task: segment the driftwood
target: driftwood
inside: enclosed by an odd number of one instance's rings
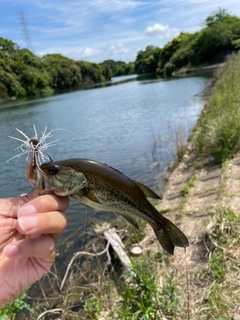
[[[131,268],[131,262],[127,254],[124,250],[124,244],[123,244],[121,239],[117,233],[116,234],[114,227],[113,229],[109,229],[103,232],[104,235],[108,242],[109,243],[110,243],[113,249],[117,254],[120,260],[125,267],[130,270]]]

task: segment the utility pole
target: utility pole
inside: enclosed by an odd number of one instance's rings
[[[20,12],[21,21],[22,25],[22,29],[26,44],[26,45],[29,50],[33,51],[32,42],[31,44],[31,39],[29,31],[27,27],[26,21],[24,15],[24,13],[22,12]]]

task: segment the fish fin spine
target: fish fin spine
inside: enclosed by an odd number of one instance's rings
[[[145,196],[149,198],[161,200],[161,197],[158,195],[152,190],[148,187],[141,183],[135,180],[131,180],[144,194]]]

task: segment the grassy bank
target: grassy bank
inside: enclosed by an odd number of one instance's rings
[[[235,54],[230,57],[226,65],[219,69],[215,90],[210,100],[206,106],[196,128],[196,132],[194,142],[194,147],[202,159],[212,159],[213,161],[221,163],[228,159],[233,157],[240,149],[240,114],[239,110],[240,98],[240,54]]]
[[[216,74],[215,85],[211,96],[208,100],[190,139],[187,153],[178,167],[171,177],[174,188],[167,187],[164,197],[165,199],[159,207],[160,211],[175,220],[188,235],[191,244],[185,255],[183,250],[177,250],[174,257],[167,256],[158,246],[152,243],[145,249],[148,253],[139,258],[133,258],[133,268],[134,274],[125,275],[124,285],[115,282],[115,303],[106,309],[102,292],[94,293],[92,298],[85,304],[86,319],[119,319],[123,320],[132,319],[209,319],[234,320],[240,318],[240,312],[238,304],[240,300],[239,285],[240,264],[239,260],[240,252],[239,232],[240,228],[240,217],[238,210],[240,203],[231,188],[238,178],[233,170],[229,175],[230,168],[237,167],[239,160],[237,154],[240,148],[240,109],[240,54],[233,54],[226,63]],[[152,231],[147,228],[146,239]],[[232,198],[234,205],[230,205]],[[179,200],[177,204],[175,197]]]

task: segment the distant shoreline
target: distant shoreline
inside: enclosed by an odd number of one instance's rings
[[[215,64],[203,67],[197,68],[183,68],[177,71],[172,73],[172,75],[177,75],[194,74],[199,74],[203,73],[210,72],[217,70],[217,69],[225,64],[226,63],[217,63],[219,64]]]

